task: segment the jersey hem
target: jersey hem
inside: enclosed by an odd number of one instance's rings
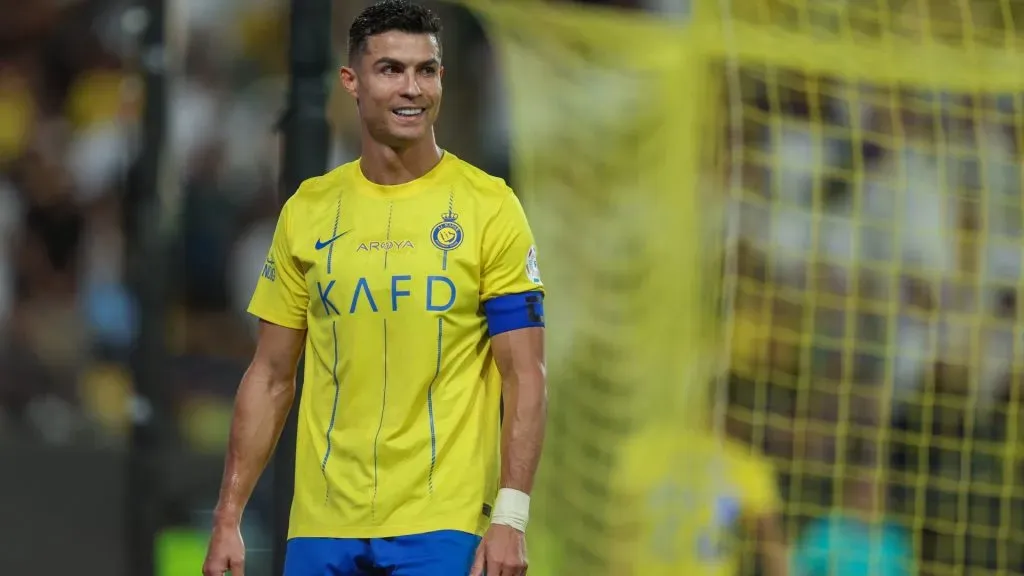
[[[435,522],[430,523],[396,526],[342,526],[314,523],[302,523],[289,530],[288,539],[301,538],[334,538],[338,539],[369,538],[389,538],[407,536],[449,530],[462,532],[482,537],[483,533],[475,523],[471,526],[458,523],[443,523]]]

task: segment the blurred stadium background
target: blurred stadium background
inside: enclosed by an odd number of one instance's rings
[[[1017,0],[623,0],[583,3],[435,3],[446,23],[446,101],[438,136],[446,148],[510,182],[522,196],[537,232],[550,299],[551,424],[532,536],[539,575],[603,575],[606,545],[617,537],[609,485],[619,446],[648,419],[676,421],[682,431],[704,420],[710,391],[720,431],[772,461],[783,500],[787,542],[796,545],[806,524],[839,506],[842,479],[867,473],[885,486],[888,515],[911,532],[920,574],[1024,574],[1024,472],[1021,468],[1020,377],[1024,364],[1024,317],[1017,304],[1024,277],[1024,209],[1021,154],[1024,135],[1024,2]],[[161,575],[197,574],[220,471],[233,391],[251,353],[253,324],[243,311],[270,242],[279,201],[281,142],[275,128],[287,97],[288,7],[286,0],[171,0],[169,43],[181,49],[168,70],[163,216],[140,220],[139,153],[145,149],[144,12],[127,0],[0,0],[0,520],[0,574],[128,574],[139,525],[160,527]],[[271,574],[275,499],[272,475],[261,484],[245,518],[250,575]],[[329,102],[331,167],[358,155],[358,128],[351,104],[333,93]],[[333,3],[334,54],[342,54],[347,25],[365,2],[344,0]],[[169,244],[156,259],[138,260],[148,237],[139,221],[159,226]],[[155,451],[130,443],[132,423],[157,418]],[[132,381],[155,374],[157,406],[135,400]],[[162,277],[160,303],[137,298],[138,277]],[[139,357],[140,327],[157,325],[159,348]],[[759,572],[754,542],[745,542],[743,574]],[[147,478],[160,489],[138,491]]]

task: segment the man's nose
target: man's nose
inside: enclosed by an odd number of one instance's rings
[[[422,90],[419,84],[417,73],[414,71],[405,76],[405,81],[402,92],[402,96],[409,98],[416,98],[422,94]]]

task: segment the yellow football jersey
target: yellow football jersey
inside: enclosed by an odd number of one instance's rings
[[[623,502],[620,519],[624,528],[622,538],[613,554],[611,575],[620,576],[640,575],[649,576],[731,576],[737,573],[739,561],[737,533],[745,520],[751,520],[779,511],[780,505],[773,468],[764,458],[751,452],[748,447],[710,435],[682,434],[676,429],[667,426],[649,429],[627,444],[617,468],[614,485]]]
[[[481,534],[485,530],[498,483],[500,377],[492,356],[483,303],[495,297],[542,290],[532,234],[519,201],[506,184],[446,152],[437,166],[416,181],[394,186],[375,185],[364,177],[357,160],[304,183],[282,210],[270,252],[249,309],[252,314],[274,324],[308,330],[296,452],[295,488],[289,537],[374,538],[450,529]]]

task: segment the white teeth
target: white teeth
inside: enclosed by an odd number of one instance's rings
[[[399,109],[395,109],[394,113],[401,116],[416,116],[423,113],[426,110],[422,108],[403,108]]]

